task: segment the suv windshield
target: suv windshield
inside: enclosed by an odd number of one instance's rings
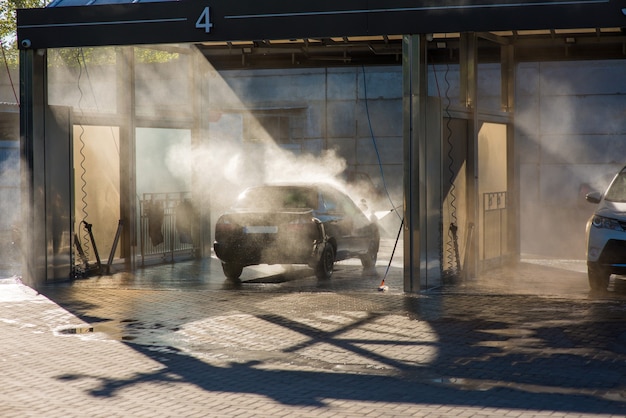
[[[605,200],[613,202],[626,202],[626,169],[620,172],[611,184],[605,195]]]
[[[249,189],[239,198],[235,205],[236,209],[259,210],[293,209],[317,208],[317,193],[312,189],[304,187],[280,186],[265,186],[263,187],[257,187]]]

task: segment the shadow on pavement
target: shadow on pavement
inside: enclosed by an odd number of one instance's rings
[[[368,291],[358,273],[347,266],[329,288],[316,288],[307,275],[256,280],[273,286],[167,291],[79,287],[53,287],[47,291],[48,297],[88,323],[115,324],[122,327],[119,339],[136,351],[163,365],[163,369],[121,380],[102,379],[90,374],[58,376],[62,380],[100,380],[88,393],[96,397],[110,397],[126,387],[149,381],[192,384],[211,392],[246,393],[266,396],[286,405],[323,406],[328,399],[354,401],[505,408],[626,415],[626,305],[622,299],[534,295],[528,292],[510,293],[481,291],[472,293],[462,284],[418,295]],[[538,270],[533,267],[526,271],[534,284],[546,279],[536,276]],[[392,288],[398,289],[401,273],[394,270]],[[548,269],[547,278],[556,274],[567,277],[564,271]],[[515,280],[501,271],[499,279]],[[196,336],[192,347],[184,342]]]
[[[259,362],[252,361],[224,368],[211,366],[172,348],[162,349],[146,346],[129,344],[135,350],[163,364],[166,368],[150,374],[139,374],[126,380],[104,380],[89,392],[96,397],[111,397],[128,386],[155,381],[167,383],[190,383],[210,392],[250,393],[266,396],[286,405],[307,406],[324,406],[327,399],[391,403],[430,404],[442,404],[454,406],[484,406],[496,408],[528,409],[577,412],[583,413],[622,414],[626,412],[625,403],[601,398],[591,395],[573,395],[564,390],[551,392],[511,387],[505,383],[488,387],[471,387],[465,384],[457,388],[450,379],[441,378],[426,382],[406,376],[386,376],[304,371],[262,370],[255,368]],[[61,380],[73,380],[94,377],[88,375],[60,376]]]

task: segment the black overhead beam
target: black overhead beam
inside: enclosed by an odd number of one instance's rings
[[[272,42],[255,42],[251,41],[234,44],[221,42],[196,44],[197,48],[216,70],[305,67],[327,67],[351,65],[402,65],[402,37],[395,36],[384,39],[380,37],[347,40],[327,39],[317,39],[312,43],[306,39],[289,42],[276,41]],[[536,33],[521,36],[513,32],[497,35],[486,32],[477,32],[477,57],[479,63],[500,62],[503,44],[515,47],[515,61],[541,61],[601,59],[626,59],[626,35],[620,31],[613,31],[600,33],[586,32],[566,32],[557,34],[542,30],[542,34]],[[446,38],[439,36],[427,43],[429,64],[459,63],[460,46],[459,37],[452,34],[446,34]],[[167,45],[160,46],[167,49]]]
[[[182,1],[99,5],[18,10],[17,19],[19,48],[43,48],[176,43],[214,41],[255,40],[455,32],[482,32],[507,30],[560,29],[613,27],[626,27],[626,0],[332,0],[319,0],[311,3],[292,0],[239,1],[233,0],[180,0]]]

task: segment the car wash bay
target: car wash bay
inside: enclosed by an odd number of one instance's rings
[[[21,128],[29,207],[23,223],[29,242],[24,271],[24,281],[35,287],[51,281],[68,280],[93,268],[105,272],[114,259],[131,272],[151,257],[209,257],[212,216],[220,207],[203,171],[179,163],[180,175],[165,178],[146,173],[168,162],[158,144],[178,144],[181,159],[192,150],[203,152],[206,139],[240,136],[248,171],[261,170],[249,161],[268,151],[263,138],[249,131],[256,124],[281,147],[274,150],[318,154],[336,144],[358,148],[359,139],[370,140],[367,131],[347,139],[329,123],[328,110],[346,103],[326,95],[318,108],[310,107],[305,94],[298,102],[258,100],[251,106],[237,94],[237,81],[253,82],[243,74],[253,70],[268,80],[275,69],[311,69],[307,75],[325,78],[325,92],[331,92],[329,80],[353,80],[361,85],[361,113],[365,127],[386,110],[383,102],[373,117],[365,91],[378,66],[395,67],[399,90],[396,103],[401,115],[398,151],[402,160],[378,164],[371,151],[369,165],[354,158],[352,166],[366,165],[372,174],[381,166],[399,187],[404,249],[404,291],[412,292],[438,285],[445,273],[473,276],[488,265],[519,257],[519,192],[514,133],[515,64],[557,49],[565,57],[588,54],[594,45],[579,42],[580,49],[565,45],[573,29],[591,29],[607,57],[614,57],[615,32],[602,29],[623,26],[624,18],[617,2],[568,6],[534,3],[515,7],[489,2],[474,10],[451,4],[448,8],[415,7],[409,10],[394,4],[360,9],[355,2],[313,9],[286,10],[272,3],[250,6],[213,2],[210,9],[196,2],[110,5],[22,10],[18,16],[18,36],[21,47]],[[479,71],[487,63],[497,80],[494,94],[485,99],[478,96]],[[86,62],[110,62],[99,75],[104,82],[94,89],[95,71]],[[110,56],[85,58],[83,50],[98,51],[107,46],[116,46]],[[207,152],[207,162],[223,166],[227,159],[216,152]],[[188,224],[175,221],[190,201],[192,209]],[[160,231],[150,231],[150,218],[157,217],[168,227]],[[455,88],[452,94],[441,93],[452,73]],[[322,120],[320,133],[306,128],[311,120]],[[177,56],[177,67],[163,70],[172,54]],[[77,63],[59,71],[53,62]],[[93,246],[85,260],[78,247]],[[517,31],[536,31],[522,41]],[[212,81],[223,69],[231,76]],[[94,248],[100,249],[100,262],[94,261]],[[80,48],[67,57],[65,48]],[[230,90],[216,89],[216,85],[234,87]],[[167,82],[170,88],[155,88]],[[214,179],[223,184],[230,178]]]

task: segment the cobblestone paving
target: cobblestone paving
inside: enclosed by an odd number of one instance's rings
[[[9,279],[0,284],[0,341],[2,345],[0,408],[1,417],[254,417],[596,417],[626,417],[626,299],[618,281],[608,294],[589,295],[581,272],[542,266],[513,271],[501,270],[479,280],[453,284],[414,295],[402,293],[402,276],[396,269],[388,277],[389,292],[376,291],[381,275],[364,276],[357,265],[342,263],[330,283],[320,283],[304,271],[248,276],[242,284],[225,283],[210,265],[184,264],[144,270],[135,276],[117,275],[46,287],[42,295]],[[568,281],[562,290],[553,282]]]

